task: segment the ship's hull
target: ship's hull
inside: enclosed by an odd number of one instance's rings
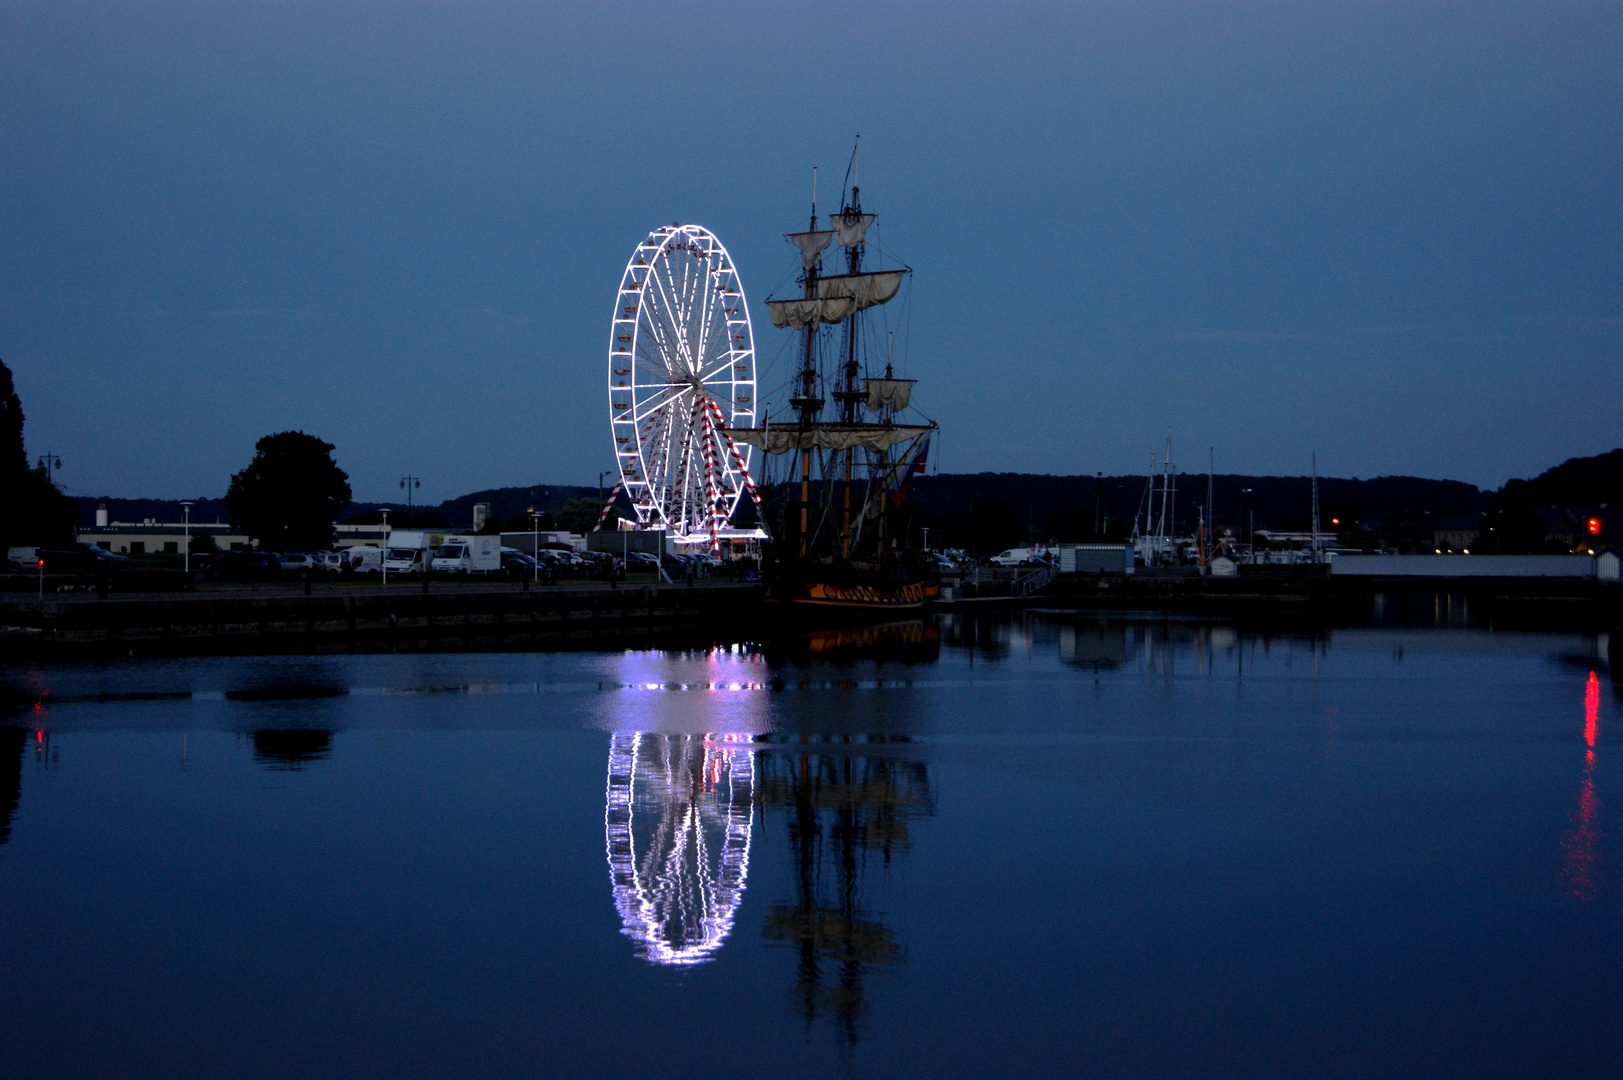
[[[918,611],[939,597],[940,587],[934,583],[918,582],[900,585],[817,582],[788,584],[769,589],[767,601],[787,604],[799,609],[870,613]]]

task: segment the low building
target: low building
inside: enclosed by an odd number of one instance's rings
[[[1438,553],[1453,552],[1469,552],[1472,547],[1476,545],[1481,533],[1481,522],[1479,517],[1473,516],[1440,517],[1433,525],[1433,547]]]
[[[188,534],[194,543],[199,537],[211,537],[218,550],[243,550],[251,546],[248,536],[235,531],[231,525],[224,523],[161,523],[152,518],[139,523],[114,522],[79,528],[78,541],[91,544],[113,553],[126,555],[161,554],[180,554],[185,551]]]

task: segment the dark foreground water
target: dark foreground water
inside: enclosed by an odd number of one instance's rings
[[[0,669],[4,681],[45,699],[0,730],[0,1074],[8,1076],[1303,1076],[1623,1076],[1623,714],[1602,637],[1382,630],[1267,638],[1197,625],[1031,618],[933,624],[685,652],[287,657]]]

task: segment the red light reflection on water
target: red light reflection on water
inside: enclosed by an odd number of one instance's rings
[[[1598,677],[1592,670],[1587,681],[1585,693],[1585,757],[1578,805],[1572,828],[1563,838],[1563,876],[1571,896],[1582,901],[1592,901],[1596,894],[1595,871],[1597,834],[1598,802],[1594,786],[1595,747],[1597,738],[1600,692]]]
[[[1600,687],[1596,673],[1591,671],[1586,685],[1585,700],[1585,742],[1592,752],[1596,742],[1600,696]]]

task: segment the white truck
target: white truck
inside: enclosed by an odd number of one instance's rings
[[[476,535],[472,536],[449,536],[435,549],[430,564],[430,572],[438,574],[487,574],[501,569],[501,537],[497,535]]]
[[[389,574],[417,574],[427,572],[432,551],[445,541],[447,534],[442,532],[430,532],[418,530],[391,530],[387,536],[384,563]]]

